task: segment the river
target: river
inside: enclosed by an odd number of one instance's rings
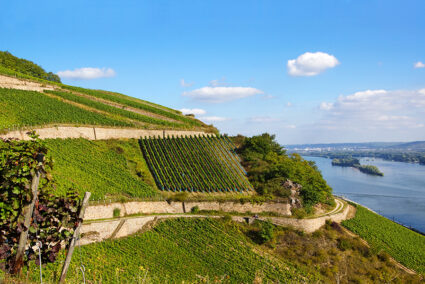
[[[323,176],[333,189],[334,194],[344,196],[371,209],[388,218],[421,231],[425,233],[425,166],[416,164],[386,161],[380,159],[364,158],[360,159],[361,164],[369,164],[377,166],[385,175],[382,177],[369,175],[362,173],[358,170],[353,168],[340,167],[331,165],[331,159],[305,156],[304,159],[315,161]]]

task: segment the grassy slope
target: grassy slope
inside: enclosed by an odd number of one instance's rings
[[[52,123],[73,123],[77,124],[87,122],[93,125],[110,125],[131,126],[131,124],[97,113],[92,112],[63,102],[57,99],[49,97],[43,94],[37,92],[8,89],[4,89],[0,88],[0,129],[20,125],[40,125]]]
[[[361,206],[357,206],[357,212],[355,218],[343,222],[343,225],[364,239],[376,250],[384,250],[398,261],[404,265],[415,270],[420,273],[425,273],[425,237],[391,221]]]
[[[81,283],[81,274],[78,275],[78,267],[80,263],[80,253],[86,270],[86,279],[92,283],[137,283],[138,278],[143,279],[146,271],[148,279],[155,283],[165,283],[169,281],[176,283],[200,281],[200,277],[207,277],[211,280],[216,279],[224,279],[226,283],[252,283],[256,275],[262,277],[265,282],[277,282],[284,283],[293,282],[300,283],[302,273],[287,265],[285,261],[272,258],[266,253],[258,254],[258,246],[254,245],[233,223],[226,224],[222,221],[210,219],[185,219],[184,218],[165,221],[156,226],[153,230],[113,241],[109,240],[99,243],[88,245],[76,250],[68,274],[69,283]],[[60,272],[60,263],[46,265],[43,271],[45,279],[53,279],[54,272]],[[32,280],[37,281],[36,266],[31,266],[35,273],[30,273]]]
[[[58,186],[58,193],[62,194],[70,187],[77,189],[80,194],[89,190],[92,194],[92,200],[108,198],[117,199],[124,197],[134,198],[153,197],[159,194],[152,177],[145,163],[136,139],[120,140],[91,141],[83,139],[48,139],[47,143],[55,163],[53,175],[57,182]]]

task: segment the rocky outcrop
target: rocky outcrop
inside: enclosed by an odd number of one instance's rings
[[[299,195],[301,188],[302,190],[302,185],[299,184],[287,179],[282,185],[284,188],[290,190],[290,195],[289,200],[290,198],[290,203],[291,209],[294,208],[298,208],[302,207],[302,205],[301,200]]]

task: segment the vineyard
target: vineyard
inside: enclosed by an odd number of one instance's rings
[[[16,78],[12,78],[14,83],[10,83],[5,76],[5,85],[0,84],[0,132],[4,132],[62,125],[71,126],[104,126],[118,128],[126,128],[180,130],[193,130],[211,132],[217,131],[214,127],[205,124],[195,118],[183,115],[180,111],[175,110],[139,99],[126,96],[122,94],[98,90],[85,89],[48,81],[26,75],[13,77],[30,79],[54,90],[46,90],[42,92],[38,90],[21,90],[12,84],[16,84]],[[0,66],[0,74],[10,75],[15,74],[6,72],[4,67]],[[26,85],[26,81],[22,81],[22,86]]]
[[[82,262],[85,267],[85,275],[87,283],[252,283],[257,276],[262,278],[265,283],[299,283],[311,276],[294,267],[284,259],[278,259],[262,251],[245,236],[233,223],[227,224],[221,220],[182,218],[162,222],[146,233],[138,233],[129,237],[82,246],[76,254],[72,261],[67,278],[72,283],[82,283],[82,276],[79,268]],[[53,280],[61,266],[56,263],[45,265],[43,278]],[[36,266],[32,265],[29,269],[30,280],[39,282]]]
[[[0,88],[0,130],[12,127],[17,128],[29,125],[41,125],[54,123],[69,124],[67,123],[82,124],[118,126],[133,126],[130,122],[123,121],[115,118],[74,106],[41,93],[33,91],[27,91],[11,89],[6,89]]]
[[[253,190],[252,186],[247,179],[245,171],[240,164],[239,159],[234,150],[234,146],[226,136],[212,137],[196,137],[176,138],[149,138],[140,140],[140,145],[147,163],[159,189],[169,191],[212,192],[227,192],[231,191],[238,192]]]
[[[344,221],[343,225],[364,239],[376,250],[384,250],[395,259],[404,265],[415,270],[420,273],[425,273],[425,237],[385,218],[361,206],[357,205],[357,209],[356,216],[352,219]]]
[[[49,93],[67,100],[75,102],[98,110],[103,111],[109,114],[116,115],[121,117],[128,118],[137,122],[147,123],[152,124],[172,127],[175,128],[183,128],[186,126],[180,123],[170,122],[166,120],[154,118],[134,112],[129,111],[102,103],[82,96],[76,95],[68,92],[50,91],[46,91]]]
[[[81,139],[47,139],[46,143],[54,160],[56,165],[52,173],[56,181],[56,194],[60,195],[64,195],[69,187],[75,188],[81,197],[85,191],[91,191],[91,200],[97,200],[131,198],[151,198],[157,196],[159,192],[156,188],[154,181],[144,160],[136,139],[122,140],[113,140],[93,141]]]
[[[182,115],[174,110],[141,100],[134,100],[134,98],[128,97],[124,95],[100,90],[83,89],[78,87],[68,86],[64,86],[64,88],[73,91],[85,94],[94,97],[121,104],[122,106],[132,107],[152,113],[153,113],[176,120],[183,122],[186,124],[192,125],[201,126],[201,123],[197,120]]]

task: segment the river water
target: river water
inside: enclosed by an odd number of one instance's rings
[[[374,159],[364,158],[360,159],[361,164],[369,164],[377,166],[385,175],[382,177],[369,175],[362,173],[356,169],[336,166],[331,166],[331,159],[305,156],[304,159],[315,161],[323,176],[333,189],[334,194],[344,196],[369,208],[388,218],[408,226],[415,228],[421,232],[425,232],[425,166],[421,165],[398,162],[385,161],[380,159]]]

